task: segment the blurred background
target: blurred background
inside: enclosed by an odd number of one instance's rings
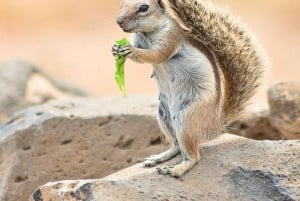
[[[120,94],[114,80],[114,59],[111,55],[111,48],[115,40],[129,35],[122,32],[114,21],[118,13],[120,0],[114,0],[107,1],[101,0],[15,0],[0,0],[0,61],[11,59],[22,59],[27,60],[39,66],[46,72],[52,76],[66,80],[96,95],[103,96]],[[291,0],[287,1],[281,0],[216,0],[216,2],[228,7],[231,11],[245,21],[256,34],[265,48],[272,62],[272,67],[266,87],[278,81],[299,80],[300,72],[300,0]],[[156,95],[157,91],[155,81],[149,78],[151,67],[147,65],[135,64],[129,61],[126,66],[126,86],[129,94],[140,94]]]

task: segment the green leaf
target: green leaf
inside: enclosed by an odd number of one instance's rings
[[[115,80],[123,96],[126,97],[125,80],[124,71],[124,67],[126,59],[123,56],[117,55],[115,57],[116,64],[115,79]],[[129,41],[125,38],[122,39],[115,42],[117,45],[124,46],[129,44]]]
[[[128,45],[129,43],[129,41],[125,38],[115,41],[116,44],[122,46]]]

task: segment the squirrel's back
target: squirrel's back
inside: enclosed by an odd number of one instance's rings
[[[249,99],[253,96],[257,88],[261,83],[266,63],[264,55],[257,44],[254,38],[241,24],[236,22],[225,12],[215,7],[208,0],[164,0],[170,13],[172,13],[171,17],[175,18],[184,30],[186,36],[195,41],[204,45],[214,56],[221,69],[225,81],[223,83],[223,116],[222,120],[225,125],[237,119],[247,104]]]

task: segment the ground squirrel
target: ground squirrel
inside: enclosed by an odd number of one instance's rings
[[[151,156],[144,161],[144,167],[152,167],[168,160],[181,153],[183,159],[181,163],[174,166],[166,166],[157,168],[160,174],[168,174],[175,177],[180,177],[194,166],[200,158],[198,147],[202,142],[218,136],[227,125],[238,118],[248,101],[254,94],[261,81],[265,65],[265,58],[252,36],[243,26],[223,10],[217,7],[207,0],[123,0],[121,4],[121,11],[116,21],[124,31],[133,33],[132,44],[122,47],[114,45],[112,51],[114,55],[123,55],[138,62],[153,63],[153,76],[157,81],[160,94],[159,95],[158,122],[163,132],[172,145],[170,149],[160,154]]]

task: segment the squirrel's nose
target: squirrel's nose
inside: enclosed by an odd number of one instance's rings
[[[118,17],[116,21],[119,25],[122,25],[124,22],[124,18]]]

